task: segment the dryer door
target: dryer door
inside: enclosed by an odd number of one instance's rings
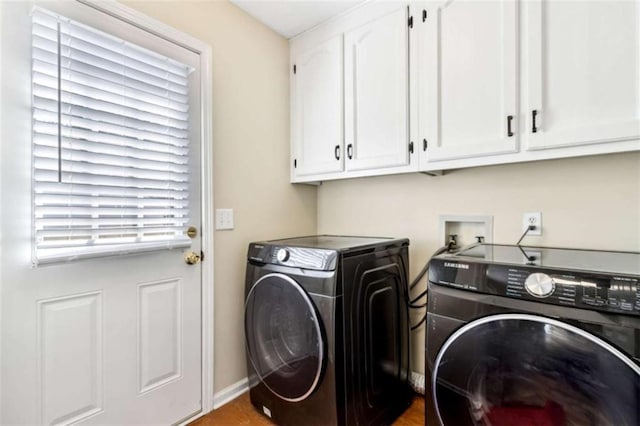
[[[313,392],[319,383],[324,361],[324,348],[323,331],[312,300],[300,285],[290,277],[279,273],[262,276],[251,288],[246,300],[245,313],[245,334],[247,350],[252,366],[263,383],[274,393],[285,400],[295,402],[305,399]]]
[[[503,314],[485,317],[467,324],[451,335],[442,347],[435,361],[431,386],[440,421],[445,425],[601,425],[640,425],[640,367],[620,351],[592,334],[566,323],[539,316],[520,314]]]

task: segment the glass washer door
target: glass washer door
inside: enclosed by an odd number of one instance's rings
[[[566,426],[573,425],[601,425],[632,426],[640,424],[640,367],[624,354],[604,341],[581,329],[559,321],[539,316],[520,314],[504,314],[485,317],[466,324],[449,337],[442,347],[435,361],[431,386],[439,419],[443,425],[475,425],[492,426],[515,425],[521,426],[538,425]]]
[[[312,301],[302,287],[294,279],[282,274],[274,273],[263,276],[253,285],[246,299],[245,312],[245,337],[249,358],[259,378],[271,391],[284,400],[295,402],[305,399],[314,391],[319,382],[324,361],[324,343],[322,329]]]

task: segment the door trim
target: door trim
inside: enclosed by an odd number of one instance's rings
[[[0,270],[0,367],[2,364],[3,342],[2,335],[4,334],[1,332],[3,328],[2,319],[3,292],[2,289],[2,273]],[[2,92],[2,68],[0,65],[0,127],[1,129],[3,124],[2,121],[2,107],[3,103],[1,100],[4,99]],[[2,224],[2,209],[0,208],[0,265],[2,265],[3,247]],[[0,368],[0,419],[3,418],[2,396],[3,388],[2,368]],[[2,16],[4,4],[0,3],[0,34],[2,34],[3,20]],[[2,205],[2,173],[0,173],[0,206]],[[0,40],[0,62],[2,57],[2,43]],[[3,143],[0,134],[0,152],[2,151]]]
[[[130,24],[196,53],[200,55],[201,79],[201,162],[202,248],[205,256],[202,262],[201,283],[202,308],[201,341],[201,393],[202,409],[187,420],[190,421],[213,410],[214,367],[214,263],[213,224],[212,220],[214,208],[213,201],[213,150],[212,129],[213,125],[212,112],[212,50],[210,45],[192,36],[131,8],[111,0],[107,1],[93,0],[76,0],[79,2]],[[2,296],[2,279],[0,275],[0,301]],[[2,338],[0,334],[0,357],[2,346]],[[0,379],[0,395],[3,390]],[[0,419],[3,408],[0,403]],[[0,18],[2,15],[2,7],[0,3]],[[0,245],[0,259],[3,253]],[[0,322],[2,317],[0,304]],[[2,194],[0,185],[0,198]],[[0,19],[0,30],[2,25]]]

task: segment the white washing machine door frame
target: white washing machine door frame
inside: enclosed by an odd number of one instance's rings
[[[505,394],[505,383],[495,383],[509,381],[514,388],[513,383],[532,383],[538,377],[545,377],[544,367],[564,366],[587,369],[586,373],[601,366],[592,366],[588,360],[607,361],[608,373],[624,381],[619,386],[627,388],[597,389],[602,392],[614,392],[600,397],[591,393],[588,397],[602,398],[619,406],[635,408],[635,413],[618,413],[622,420],[632,419],[627,424],[634,425],[640,423],[640,366],[619,350],[597,336],[570,324],[542,316],[527,314],[495,314],[469,322],[452,333],[441,347],[436,358],[432,376],[431,389],[438,418],[441,424],[445,424],[441,404],[445,410],[467,409],[473,424],[485,424],[496,405],[486,387],[498,388]],[[557,398],[566,402],[589,386],[605,385],[610,378],[604,376],[592,378],[590,383],[588,378],[575,377],[578,389],[564,389],[554,396],[550,386],[547,394],[539,396],[557,405],[551,398]],[[438,401],[439,391],[446,395],[460,394],[460,401],[466,399],[467,407],[451,407],[451,397],[442,404]],[[492,332],[497,338],[506,337],[499,335],[510,332],[523,334],[512,342],[519,347],[510,347],[506,340],[502,342],[490,340]],[[511,377],[519,375],[513,371],[528,372],[529,377]],[[591,354],[580,360],[570,358],[581,354]],[[506,365],[499,365],[502,357],[510,357]],[[476,363],[472,368],[460,369],[463,363],[468,365]],[[566,420],[570,420],[571,413],[563,409]],[[521,366],[514,360],[522,353]],[[544,378],[543,382],[551,383],[554,379]],[[533,391],[523,399],[532,398]],[[525,335],[527,331],[534,331],[531,336]],[[514,402],[518,400],[517,389],[515,393]],[[625,424],[615,421],[609,424]],[[544,359],[537,357],[536,350]]]
[[[252,286],[246,297],[245,306],[245,340],[248,356],[255,372],[261,381],[273,394],[286,401],[299,402],[309,397],[319,386],[325,363],[325,335],[320,318],[313,302],[301,285],[289,276],[282,273],[269,273],[259,278]]]

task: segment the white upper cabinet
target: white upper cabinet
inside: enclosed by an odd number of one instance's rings
[[[640,1],[565,1],[531,0],[523,4],[528,29],[525,61],[527,110],[526,147],[531,150],[599,144],[636,139],[640,137]]]
[[[410,126],[410,112],[414,114],[416,108],[410,107],[410,69],[414,70],[409,61],[410,37],[414,37],[407,3],[388,1],[371,1],[291,40],[291,147],[292,151],[291,178],[293,182],[316,182],[324,180],[418,171],[418,153],[413,151],[411,136],[416,133]]]
[[[346,169],[351,171],[387,168],[407,165],[409,161],[409,147],[408,110],[409,106],[408,67],[408,9],[406,5],[401,5],[393,10],[345,33],[345,121]]]
[[[429,168],[437,168],[439,161],[517,152],[518,148],[518,83],[517,74],[518,52],[518,5],[514,0],[492,1],[454,0],[443,2],[430,2],[420,17],[421,22],[418,51],[419,145],[422,153],[421,164],[433,163]]]
[[[292,180],[297,178],[341,171],[343,167],[343,51],[342,36],[335,36],[320,44],[292,56],[291,95],[292,106],[291,111],[292,150],[294,164]]]
[[[421,148],[420,169],[428,171],[484,165],[640,150],[640,2],[621,0],[594,1],[590,0],[452,0],[425,2],[418,33],[417,57],[418,61],[418,132]]]
[[[640,150],[640,0],[431,0],[406,3],[372,0],[291,40],[291,57],[298,70],[291,74],[292,142],[292,182],[303,182],[419,171],[433,173],[448,169]]]

